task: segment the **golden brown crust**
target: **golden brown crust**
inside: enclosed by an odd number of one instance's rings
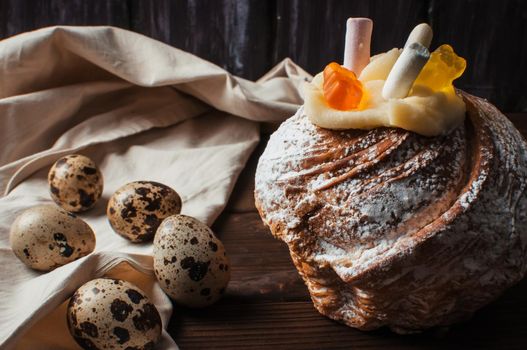
[[[309,289],[316,308],[323,314],[353,327],[367,330],[386,325],[399,332],[411,332],[438,325],[447,325],[467,318],[476,310],[494,299],[506,288],[520,280],[527,270],[527,147],[519,132],[496,108],[484,100],[462,93],[467,105],[467,119],[464,125],[443,136],[428,138],[399,129],[376,129],[368,131],[330,131],[313,126],[301,112],[287,120],[271,138],[258,166],[255,195],[257,208],[274,235],[288,243],[293,261]]]

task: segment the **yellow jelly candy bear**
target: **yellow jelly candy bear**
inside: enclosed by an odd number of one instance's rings
[[[466,67],[466,60],[455,53],[450,45],[444,44],[437,48],[431,55],[429,60],[425,65],[415,81],[413,86],[420,85],[429,88],[433,91],[438,91],[443,89],[452,87],[452,82],[463,74]]]

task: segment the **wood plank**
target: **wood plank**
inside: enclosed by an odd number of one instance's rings
[[[370,332],[362,332],[337,323],[320,315],[313,307],[310,301],[257,303],[251,303],[239,299],[237,303],[224,300],[206,309],[194,310],[179,307],[175,308],[173,318],[168,330],[182,349],[231,349],[238,348],[263,349],[271,346],[276,349],[440,349],[524,349],[527,332],[527,299],[523,297],[527,291],[527,280],[507,291],[502,298],[478,312],[471,321],[453,327],[449,330],[438,329],[420,334],[404,336],[397,335],[385,328]]]
[[[128,2],[124,1],[102,0],[92,0],[88,1],[78,0],[0,0],[0,38],[5,38],[23,32],[54,25],[111,25],[123,28],[129,28]]]
[[[265,302],[271,300],[284,300],[288,301],[297,300],[309,300],[309,295],[290,258],[286,244],[274,238],[267,227],[265,227],[257,213],[253,211],[248,213],[237,213],[221,216],[219,220],[214,224],[213,229],[218,235],[224,244],[230,258],[232,277],[227,291],[228,299],[232,299],[235,303],[239,300],[250,300],[254,302]]]
[[[250,79],[257,79],[270,69],[272,64],[271,59],[273,2],[256,0],[247,0],[243,1],[227,0],[202,1],[198,0],[163,0],[153,1],[131,0],[131,13],[132,29],[139,32],[197,55],[221,66],[234,74]]]
[[[265,147],[269,138],[269,135],[262,134],[261,139],[259,144],[253,152],[247,164],[236,183],[226,208],[226,211],[233,213],[238,213],[254,211],[256,210],[254,202],[254,190],[255,186],[254,179],[259,158],[265,149]]]
[[[444,43],[452,45],[461,56],[467,59],[467,69],[463,76],[455,83],[458,87],[471,93],[488,99],[502,110],[507,111],[527,111],[527,98],[525,94],[527,87],[527,64],[527,2],[519,0],[489,1],[471,1],[443,0],[430,2],[430,21],[434,30],[434,36],[432,48]]]
[[[520,132],[523,136],[527,138],[527,113],[506,113],[505,115],[507,116]]]

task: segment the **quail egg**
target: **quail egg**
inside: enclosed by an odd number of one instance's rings
[[[94,250],[96,241],[94,233],[88,224],[74,215],[54,205],[41,205],[26,210],[16,218],[10,229],[10,244],[15,255],[30,268],[42,271],[49,271],[89,254]]]
[[[54,163],[48,174],[48,181],[52,199],[60,206],[66,210],[72,212],[79,212],[87,210],[94,206],[96,202],[101,196],[103,189],[103,178],[101,172],[92,160],[82,155],[73,154],[61,158]]]
[[[159,227],[155,236],[153,252],[155,274],[163,290],[176,302],[189,307],[204,307],[214,303],[222,296],[230,279],[229,261],[222,243],[206,225],[193,217],[182,215],[174,215],[165,219]]]
[[[180,213],[181,209],[181,201],[180,197],[176,191],[169,187],[160,183],[148,181],[139,181],[129,183],[118,189],[109,200],[107,211],[107,216],[111,225],[115,232],[128,239],[133,242],[144,242],[152,240],[159,225],[165,218],[171,215]]]
[[[161,338],[162,324],[158,310],[141,289],[128,281],[106,278],[99,278],[86,283],[79,288],[70,299],[67,310],[67,320],[70,333],[79,345],[85,349],[154,349],[155,344]]]

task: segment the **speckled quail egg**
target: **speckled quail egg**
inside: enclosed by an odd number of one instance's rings
[[[174,215],[165,219],[159,227],[155,236],[153,252],[155,274],[163,290],[176,302],[189,307],[204,307],[214,303],[222,296],[230,279],[229,261],[222,243],[206,225],[193,217],[182,215]]]
[[[70,300],[67,310],[67,319],[70,332],[78,344],[85,349],[154,349],[155,344],[160,338],[162,330],[162,323],[158,310],[141,289],[128,281],[106,278],[100,278],[88,282],[81,286],[74,294]]]
[[[171,188],[160,183],[149,181],[138,181],[126,184],[117,190],[110,199],[107,208],[107,216],[111,225],[115,232],[128,239],[134,242],[144,242],[152,240],[158,227],[165,218],[171,215],[180,213],[181,209],[181,199],[177,192]]]
[[[103,190],[103,178],[101,172],[92,160],[82,155],[73,154],[61,158],[54,163],[48,174],[48,181],[52,199],[60,206],[66,210],[72,212],[79,212],[87,210],[93,207],[102,194]]]
[[[42,271],[49,271],[89,254],[94,250],[96,241],[94,233],[88,224],[74,215],[54,205],[41,205],[26,210],[16,218],[10,229],[10,244],[15,255],[30,268]]]

